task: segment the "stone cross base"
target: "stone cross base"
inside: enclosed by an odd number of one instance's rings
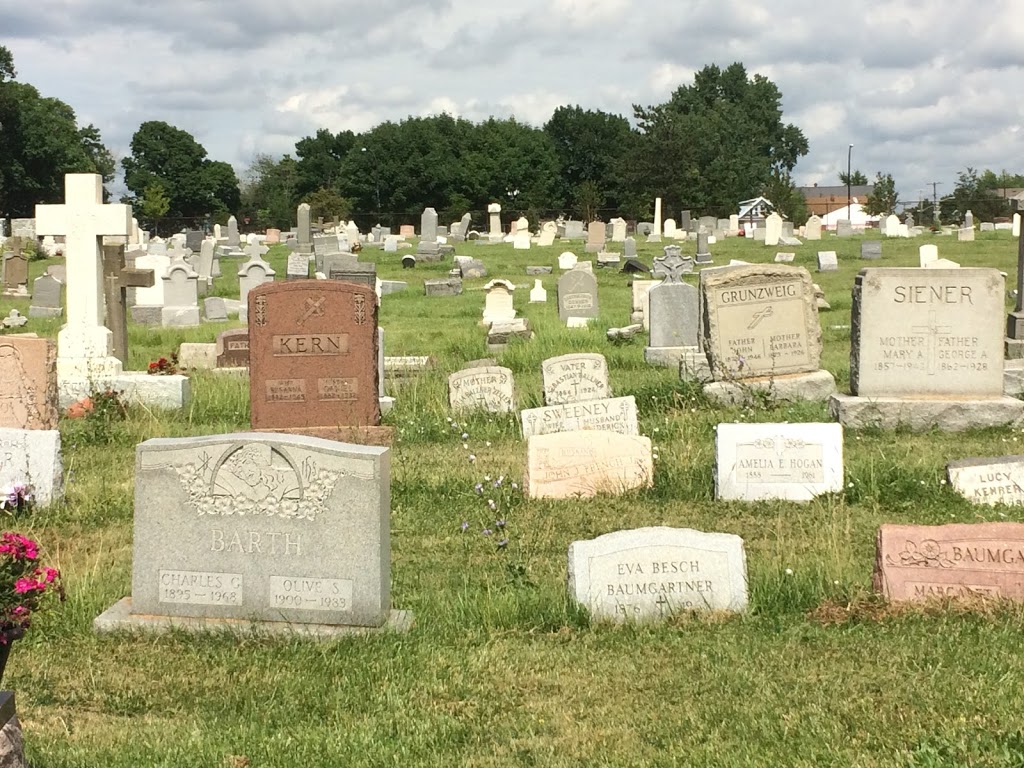
[[[165,409],[181,409],[189,403],[191,395],[189,377],[182,375],[150,375],[144,372],[121,372],[116,375],[105,377],[88,377],[62,375],[58,361],[58,374],[59,406],[64,408],[96,392],[111,389],[121,392],[125,402],[132,402]]]
[[[771,399],[788,402],[805,401],[824,402],[835,396],[836,388],[834,377],[827,371],[820,370],[815,372],[779,375],[774,377],[762,377],[732,381],[712,382],[704,386],[704,392],[710,400],[723,404],[749,404],[757,400],[762,393]]]
[[[1024,402],[1007,396],[980,399],[960,398],[909,399],[901,398],[864,398],[835,393],[829,400],[829,414],[846,427],[855,429],[868,428],[894,429],[898,427],[908,428],[913,431],[926,431],[933,428],[951,432],[1016,424],[1024,420]]]

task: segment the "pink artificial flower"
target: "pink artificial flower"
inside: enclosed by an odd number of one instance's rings
[[[23,577],[16,580],[14,590],[16,594],[27,594],[40,588],[40,584],[31,578]]]
[[[59,571],[51,567],[47,567],[44,571],[45,584],[49,584],[59,578]]]

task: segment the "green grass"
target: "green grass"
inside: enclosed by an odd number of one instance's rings
[[[525,251],[465,244],[458,252],[481,256],[494,276],[517,282],[516,305],[538,332],[534,341],[512,344],[498,359],[515,372],[518,407],[541,404],[540,362],[573,350],[605,353],[615,395],[636,394],[642,431],[658,448],[654,488],[586,501],[529,501],[507,487],[522,476],[526,453],[514,416],[473,415],[448,423],[445,377],[468,359],[488,356],[480,321],[484,280],[468,281],[462,297],[424,298],[421,281],[446,274],[447,263],[401,271],[398,256],[370,253],[382,278],[409,280],[409,290],[386,297],[381,312],[388,355],[433,355],[436,368],[388,387],[399,400],[386,422],[396,427],[392,476],[392,603],[416,613],[416,627],[407,635],[321,642],[215,636],[95,636],[90,621],[130,590],[134,448],[147,437],[207,434],[248,428],[248,396],[244,379],[196,373],[191,406],[178,414],[132,409],[126,422],[61,422],[68,490],[65,501],[10,524],[38,537],[64,572],[70,597],[61,609],[44,615],[12,654],[4,684],[16,690],[30,759],[37,768],[73,766],[570,766],[1021,766],[1024,760],[1020,706],[1024,667],[1020,638],[1024,609],[1006,605],[973,612],[952,605],[896,611],[869,594],[875,532],[880,524],[1024,520],[1024,510],[973,507],[942,483],[947,460],[1024,451],[1024,433],[1010,428],[960,434],[846,433],[846,489],[810,503],[713,501],[714,426],[721,421],[826,421],[824,405],[718,409],[669,371],[643,365],[643,339],[610,345],[602,331],[628,323],[631,302],[627,276],[598,270],[602,318],[592,331],[563,330],[554,307],[557,274],[543,277],[550,303],[528,305],[526,264],[553,264],[562,247]],[[565,574],[568,543],[618,529],[664,524],[740,534],[746,542],[751,604],[746,616],[675,619],[666,626],[595,625],[566,599]],[[850,288],[861,266],[914,266],[923,239],[885,241],[882,262],[859,262],[859,238],[804,244],[795,264],[810,268],[834,309],[823,313],[824,367],[848,384]],[[1015,273],[1016,244],[1004,232],[980,234],[974,244],[936,237],[941,257]],[[234,322],[173,331],[130,326],[130,368],[139,369],[184,341],[209,341]],[[738,239],[712,246],[716,261],[771,261],[776,249]],[[498,499],[511,544],[502,552],[480,531],[495,519],[485,504]],[[838,251],[840,272],[814,274],[816,247]],[[485,475],[506,477],[503,495],[479,497],[472,489]],[[238,290],[232,262],[223,262],[222,296]],[[28,330],[55,336],[59,322],[33,321]],[[283,275],[285,252],[275,247],[269,260]],[[27,311],[27,301],[4,300],[0,308]],[[640,256],[649,263],[657,246],[640,244]]]

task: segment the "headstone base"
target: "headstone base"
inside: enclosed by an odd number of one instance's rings
[[[15,700],[15,695],[13,691],[0,691],[0,722],[2,726],[0,730],[0,767],[5,768],[25,768],[29,764],[25,761],[22,732],[16,713]]]
[[[834,377],[828,371],[820,370],[814,372],[745,379],[733,382],[712,382],[704,385],[704,393],[710,400],[723,404],[750,404],[763,395],[775,400],[788,402],[803,401],[825,402],[837,392]]]
[[[334,427],[304,427],[273,429],[256,429],[251,431],[258,432],[292,434],[331,440],[359,445],[390,447],[393,441],[394,433],[394,427],[376,426],[357,427],[343,426]],[[394,398],[381,398],[382,406],[384,400],[388,399],[394,402]]]
[[[189,377],[182,375],[150,375],[144,372],[121,372],[112,378],[98,378],[58,377],[59,405],[64,408],[96,392],[111,389],[121,392],[124,401],[144,404],[145,406],[169,409],[179,409],[188,404],[191,396]]]
[[[130,308],[132,321],[138,324],[145,325],[157,326],[161,324],[163,306],[157,306],[135,305]]]
[[[707,368],[706,356],[702,354],[697,346],[660,347],[649,347],[644,348],[644,359],[647,364],[652,366],[670,368],[678,368],[684,359],[688,360],[692,364],[695,352],[699,358],[704,356],[704,367]]]
[[[935,427],[943,431],[956,432],[978,428],[998,427],[1017,423],[1024,418],[1024,401],[1009,397],[978,399],[918,399],[857,397],[843,394],[835,394],[829,400],[830,416],[847,427],[858,429],[871,427],[884,429],[907,428],[913,431],[925,431]]]
[[[1024,394],[1024,360],[1020,359],[1008,360],[1004,363],[1004,395],[1015,398]]]
[[[1008,360],[1019,360],[1024,359],[1024,339],[1017,339],[1006,337],[1004,341],[1005,357]]]
[[[380,283],[380,295],[383,296],[402,291],[406,289],[408,285],[407,282],[391,280],[382,280]]]
[[[201,322],[199,309],[197,305],[194,307],[165,307],[161,309],[161,319],[160,324],[164,327],[192,327],[200,325]]]
[[[63,316],[63,309],[56,307],[48,307],[30,306],[28,312],[28,316],[30,319],[41,318],[58,318]]]
[[[136,615],[131,613],[132,597],[125,597],[93,620],[93,628],[97,633],[132,632],[163,633],[180,630],[192,633],[224,633],[276,635],[296,635],[316,639],[329,639],[342,636],[370,635],[393,632],[407,633],[414,624],[413,612],[405,610],[392,610],[386,622],[379,627],[255,621],[236,619],[222,619]]]

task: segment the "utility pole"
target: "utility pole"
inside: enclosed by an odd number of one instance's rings
[[[937,186],[942,182],[934,181],[929,183],[933,186],[933,224],[937,225],[939,222],[939,213],[937,195]]]
[[[852,215],[851,211],[852,201],[851,193],[852,171],[852,150],[854,145],[851,143],[848,148],[848,159],[847,182],[847,190],[848,194],[847,198],[847,219],[852,222]]]

